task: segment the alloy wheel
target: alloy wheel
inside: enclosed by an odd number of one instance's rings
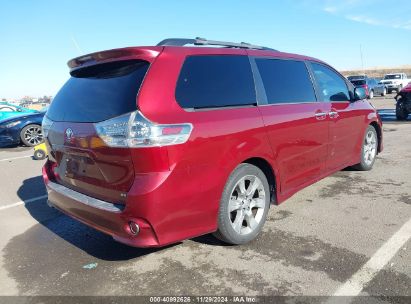
[[[240,179],[233,188],[230,198],[228,209],[230,219],[232,227],[235,231],[237,233],[241,235],[245,235],[252,232],[256,229],[263,218],[263,215],[266,207],[265,200],[265,195],[266,195],[262,181],[257,176],[251,175],[247,175]]]
[[[42,133],[41,128],[40,126],[30,126],[24,133],[24,138],[26,141],[28,143],[33,146],[38,144],[42,142],[43,141],[43,137]]]
[[[373,162],[376,155],[377,149],[377,140],[375,132],[371,130],[369,130],[365,138],[364,143],[364,147],[363,151],[364,155],[364,161],[367,165],[371,165]]]

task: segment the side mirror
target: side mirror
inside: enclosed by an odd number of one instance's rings
[[[361,87],[356,87],[354,90],[354,99],[353,101],[361,100],[366,98],[367,97],[366,94],[365,89]]]

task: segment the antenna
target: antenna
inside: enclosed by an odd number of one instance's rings
[[[71,32],[70,36],[73,43],[75,47],[80,54],[84,54],[81,49],[75,38],[73,34]]]
[[[365,73],[364,62],[363,57],[362,44],[360,44],[360,54],[361,60],[362,70],[365,77],[366,74]]]

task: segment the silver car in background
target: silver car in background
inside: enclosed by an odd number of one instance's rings
[[[374,88],[374,95],[376,95],[385,96],[387,93],[387,88],[385,84],[381,82],[378,82],[376,86]]]

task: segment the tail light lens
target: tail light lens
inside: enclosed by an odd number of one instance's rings
[[[42,133],[44,138],[46,138],[48,135],[50,129],[53,123],[54,122],[49,119],[48,119],[46,115],[43,117],[42,124]]]
[[[95,128],[100,138],[110,147],[149,147],[174,145],[184,143],[188,140],[192,130],[192,125],[188,123],[180,124],[157,124],[150,121],[138,111],[130,113],[126,114],[101,122],[95,124]]]

